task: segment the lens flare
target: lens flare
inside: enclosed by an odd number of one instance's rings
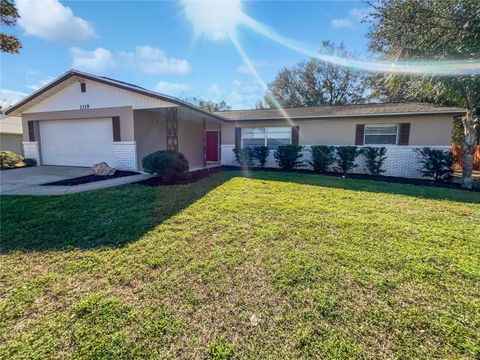
[[[250,59],[240,44],[240,43],[234,33],[230,34],[230,39],[234,45],[248,69],[252,73],[256,80],[265,92],[267,92],[268,88],[267,84],[263,80],[257,71],[255,67]],[[287,112],[283,108],[277,100],[272,96],[270,99],[275,107],[279,110],[283,117],[293,126],[293,123]]]
[[[212,40],[231,40],[247,66],[250,67],[240,51],[241,47],[236,36],[237,28],[241,25],[266,37],[292,50],[307,56],[344,67],[372,72],[424,75],[480,75],[480,59],[443,61],[398,61],[394,62],[360,59],[322,54],[311,47],[300,42],[290,39],[279,34],[274,30],[252,18],[243,11],[241,0],[225,0],[221,1],[207,0],[201,1],[183,0],[185,15],[192,24],[196,38],[202,35]],[[255,71],[253,73],[257,80],[261,79]]]
[[[246,26],[260,34],[284,46],[309,57],[316,58],[323,61],[358,70],[363,70],[372,72],[387,73],[412,74],[423,75],[475,75],[480,74],[480,60],[432,61],[402,61],[394,62],[371,60],[366,60],[322,54],[314,50],[309,46],[285,37],[279,34],[245,14],[243,15],[242,20]]]
[[[215,41],[220,41],[228,39],[230,33],[234,33],[237,26],[244,13],[243,13],[240,0],[224,0],[222,1],[208,0],[199,1],[185,0],[183,2],[185,16],[192,23],[194,31],[195,37],[204,36]]]

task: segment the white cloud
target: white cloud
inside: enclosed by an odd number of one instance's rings
[[[343,18],[339,19],[335,19],[331,20],[331,26],[336,29],[341,28],[350,28],[354,27],[354,25],[352,21],[350,19],[346,18]]]
[[[40,1],[22,0],[17,0],[16,3],[20,17],[18,21],[19,26],[24,29],[25,35],[32,35],[48,41],[67,41],[80,42],[96,36],[93,26],[87,21],[74,15],[70,7],[64,6],[57,0],[44,0]]]
[[[209,94],[210,94],[216,99],[218,99],[222,94],[221,90],[218,84],[217,83],[213,83],[209,86],[208,90]]]
[[[170,74],[177,75],[184,75],[191,72],[191,67],[187,60],[167,57],[162,49],[148,46],[137,46],[135,51],[122,51],[114,53],[107,49],[102,48],[98,48],[92,51],[84,50],[77,47],[70,48],[70,54],[72,58],[72,67],[77,69],[102,73],[116,68],[129,69],[150,75]]]
[[[212,83],[207,89],[210,96],[210,100],[217,101],[221,101],[223,100],[234,109],[243,109],[254,108],[255,104],[262,99],[265,92],[264,91],[261,85],[254,81],[245,81],[236,79],[231,82],[228,90],[224,90],[216,83]]]
[[[268,61],[262,60],[254,60],[252,61],[251,61],[253,66],[255,69],[264,68],[270,66],[270,64]],[[242,64],[237,67],[237,72],[244,75],[248,75],[252,73],[250,67],[245,64]]]
[[[350,29],[356,28],[359,26],[366,15],[366,11],[365,9],[357,8],[352,8],[349,13],[348,17],[336,19],[332,19],[330,23],[332,27],[336,29],[341,28],[352,28]]]
[[[350,17],[358,22],[360,22],[366,17],[368,13],[366,9],[358,8],[352,8],[350,11]]]
[[[92,51],[83,50],[76,47],[70,48],[70,54],[73,60],[72,65],[73,68],[81,70],[97,72],[102,73],[113,68],[117,66],[117,64],[112,53],[108,50],[103,48],[98,48]]]
[[[28,94],[21,92],[13,90],[6,89],[0,88],[0,105],[2,108],[6,108],[14,104],[22,99],[28,95]]]
[[[35,91],[39,89],[49,83],[55,79],[54,77],[48,77],[50,78],[38,79],[32,79],[31,82],[27,83],[26,87],[30,89]]]
[[[191,72],[191,67],[187,60],[184,59],[168,58],[163,50],[159,48],[147,46],[137,46],[135,52],[120,52],[119,55],[120,59],[128,66],[134,68],[138,71],[147,74],[155,75],[162,74],[169,74],[184,75]]]
[[[182,96],[186,95],[189,90],[191,89],[190,85],[182,83],[172,83],[164,81],[159,81],[156,85],[154,89],[156,91],[165,94],[175,96]]]
[[[261,85],[256,82],[252,81],[245,82],[237,79],[233,81],[230,91],[226,94],[224,98],[226,102],[234,108],[237,109],[253,108],[257,102],[261,100],[265,92]]]

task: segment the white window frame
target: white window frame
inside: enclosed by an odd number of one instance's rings
[[[400,127],[398,123],[392,124],[394,123],[389,123],[391,124],[365,124],[364,134],[363,140],[363,144],[368,146],[372,145],[373,146],[377,146],[394,145],[398,145],[399,135],[399,131]],[[395,144],[372,144],[374,143],[368,144],[366,143],[367,129],[368,126],[377,127],[389,127],[396,126],[396,132],[395,136],[396,136],[395,140]]]
[[[289,129],[289,144],[292,144],[292,127],[282,126],[271,126],[269,127],[242,127],[241,130],[241,147],[244,148],[244,133],[245,129],[256,129],[256,128],[265,130],[264,131],[264,142],[263,146],[268,146],[267,144],[268,140],[267,133],[268,133],[268,129],[276,128],[280,128]]]

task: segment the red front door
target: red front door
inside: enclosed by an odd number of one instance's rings
[[[219,161],[219,132],[217,131],[206,131],[206,161]]]

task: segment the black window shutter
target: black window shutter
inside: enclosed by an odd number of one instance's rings
[[[28,121],[28,127],[29,141],[34,142],[35,140],[35,136],[34,121]]]
[[[365,124],[356,124],[355,139],[355,145],[364,145],[364,144]]]
[[[236,149],[240,149],[241,147],[241,127],[235,127],[235,147]]]
[[[81,92],[86,92],[86,83],[82,82],[81,84],[80,82]]]
[[[293,126],[292,129],[292,144],[295,145],[299,145],[299,126]]]
[[[121,141],[120,126],[120,117],[118,116],[114,116],[113,118],[112,116],[112,121],[113,137],[113,141],[116,142]]]
[[[399,132],[398,145],[409,145],[409,139],[411,123],[400,123],[399,126]]]

